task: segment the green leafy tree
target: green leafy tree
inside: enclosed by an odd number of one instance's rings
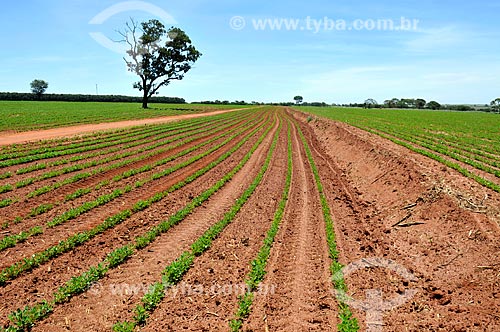
[[[377,101],[371,98],[369,99],[368,99],[364,102],[364,106],[365,108],[369,108],[369,109],[377,107],[378,104]]]
[[[125,39],[121,40],[126,43],[129,48],[127,52],[128,57],[124,58],[129,71],[138,75],[140,79],[138,82],[134,83],[134,87],[143,93],[142,107],[147,109],[149,99],[156,94],[161,87],[166,86],[175,80],[182,80],[184,76],[192,67],[202,54],[193,46],[191,40],[187,34],[179,28],[172,27],[167,31],[164,25],[156,19],[153,19],[139,24],[133,20],[126,24],[126,30],[119,34]]]
[[[426,107],[433,110],[438,110],[442,108],[442,105],[439,103],[435,101],[430,101],[427,105]]]
[[[41,97],[48,87],[48,82],[44,81],[45,80],[34,79],[30,84],[31,89],[32,93],[36,95],[38,99],[41,99]]]
[[[384,101],[384,106],[388,108],[399,108],[400,106],[401,101],[397,98],[395,98],[388,100]]]
[[[492,108],[492,109],[496,111],[500,114],[500,98],[497,98],[491,102],[490,105]]]
[[[303,97],[301,96],[296,96],[295,95],[294,100],[296,103],[298,105],[303,103]]]
[[[418,109],[422,109],[425,108],[427,102],[426,101],[426,100],[420,98],[415,100],[415,104]]]

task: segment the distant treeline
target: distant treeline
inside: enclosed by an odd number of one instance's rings
[[[387,103],[381,104],[376,104],[368,105],[364,103],[353,103],[349,104],[335,105],[336,106],[348,107],[369,108],[383,108],[406,109],[417,109],[440,110],[459,111],[468,112],[472,111],[489,112],[495,112],[492,108],[487,105],[473,105],[475,106],[467,105],[446,105],[448,104],[443,105],[439,104],[435,107],[431,106],[430,107],[428,103],[425,107],[417,107],[405,105],[388,105]]]
[[[238,101],[238,100],[231,102],[227,100],[219,101],[221,100],[216,100],[214,101],[200,101],[192,102],[192,104],[198,104],[217,105],[249,105],[249,103],[246,102],[242,100],[243,101]],[[257,105],[262,103],[252,102],[250,104]]]
[[[336,106],[335,104],[331,105],[324,102],[304,102],[300,104],[300,106],[304,106],[321,107],[327,107]],[[289,107],[293,106],[297,106],[297,103],[289,102],[283,102],[279,103],[272,103],[272,105],[277,106],[289,106]]]
[[[94,95],[72,94],[44,94],[39,98],[34,93],[20,93],[0,92],[0,100],[7,101],[54,101],[77,102],[114,102],[137,103],[142,103],[142,97],[125,96],[117,95]],[[186,102],[183,98],[173,97],[153,97],[149,100],[152,103],[185,104]]]

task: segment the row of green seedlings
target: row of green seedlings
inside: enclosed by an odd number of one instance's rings
[[[336,238],[334,223],[331,216],[331,209],[324,191],[319,172],[306,139],[301,130],[299,125],[294,121],[306,152],[306,155],[313,173],[318,193],[319,193],[323,216],[325,223],[326,234],[329,251],[329,256],[332,261],[330,268],[332,276],[332,281],[335,289],[339,292],[346,294],[348,289],[343,276],[342,270],[344,266],[339,261],[339,253],[337,249]],[[338,297],[337,301],[339,306],[339,316],[340,322],[337,327],[340,332],[353,332],[359,330],[359,324],[357,320],[353,315],[349,306],[342,297]]]
[[[174,146],[165,147],[144,155],[130,159],[121,161],[117,163],[96,169],[91,172],[84,172],[63,180],[34,190],[27,194],[26,199],[29,199],[49,192],[57,189],[63,186],[74,183],[92,176],[134,163],[140,161],[147,159],[166,152],[181,145],[185,144],[204,137],[215,132],[212,125],[201,128],[195,128],[195,131],[185,130],[179,130],[170,134],[166,134],[165,136],[171,136],[176,134],[188,132],[188,133],[178,137],[159,142],[141,149],[141,152],[149,151],[158,147],[163,146],[188,137],[192,138]],[[6,207],[20,200],[17,198],[6,198],[0,202],[0,208]],[[193,137],[194,134],[200,134],[209,132],[209,134]],[[235,120],[231,124],[224,127],[225,128],[237,122]],[[136,154],[136,152],[129,152],[128,154]],[[228,123],[231,120],[228,120],[222,123]]]
[[[121,174],[116,176],[111,180],[114,182],[118,182],[122,180],[141,173],[149,171],[194,151],[214,141],[216,139],[213,139],[184,150],[173,156],[168,157],[151,164],[146,165],[138,168],[125,171]],[[13,221],[2,223],[2,229],[7,229],[12,224],[17,224],[28,218],[38,216],[49,211],[63,202],[53,202],[48,204],[44,203],[36,207],[26,216],[24,218],[20,216],[16,217]],[[112,182],[109,180],[102,181],[93,188],[92,187],[86,188],[79,188],[73,193],[66,195],[64,202],[68,202],[84,196],[95,190],[99,190],[104,187],[109,185]],[[19,235],[12,235],[11,237],[4,240],[0,246],[4,249],[10,247],[18,242],[16,239]],[[168,149],[174,149],[199,138],[198,136],[178,144]],[[141,186],[145,183],[140,183],[135,185],[137,187]],[[23,237],[19,237],[19,239],[25,240],[24,235]],[[218,131],[216,128],[212,133],[212,134]],[[230,133],[231,132],[226,132],[224,136]],[[224,137],[222,135],[217,138]]]
[[[74,176],[56,183],[39,188],[27,194],[28,199],[41,195],[64,186],[98,174],[122,167],[130,164],[148,159],[169,151],[173,149],[210,135],[219,130],[215,130],[209,126],[206,128],[198,128],[194,131],[182,134],[183,135],[159,142],[146,148],[145,151],[153,150],[158,147],[173,143],[187,137],[191,137],[173,146],[168,146],[151,152],[141,156],[121,161],[117,163],[96,169],[91,172],[85,172],[77,174]],[[228,128],[231,124],[224,126],[224,128]],[[197,135],[199,136],[192,136]]]
[[[264,279],[266,272],[266,267],[275,238],[279,230],[280,226],[288,200],[291,184],[293,168],[291,132],[290,124],[288,121],[287,128],[287,170],[285,184],[281,199],[275,212],[273,220],[256,258],[250,263],[251,269],[245,282],[247,286],[247,292],[243,295],[239,297],[238,308],[233,318],[229,323],[230,330],[234,332],[240,331],[245,321],[248,317],[251,311],[251,307],[253,303],[255,293]]]
[[[174,261],[165,268],[162,272],[161,281],[154,283],[143,297],[140,304],[137,305],[134,310],[135,315],[132,321],[117,322],[112,329],[116,332],[123,332],[134,331],[137,326],[144,326],[147,322],[148,318],[161,303],[168,288],[173,286],[180,282],[184,276],[192,266],[195,258],[200,256],[210,248],[213,242],[234,219],[238,213],[254,192],[257,187],[261,182],[268,168],[277,144],[281,128],[281,121],[279,127],[275,135],[265,161],[258,173],[250,185],[236,201],[236,202],[224,216],[221,220],[211,227],[191,245],[190,250],[184,252]]]
[[[122,159],[148,151],[180,139],[186,137],[193,135],[191,134],[186,135],[173,139],[157,142],[161,139],[192,131],[192,129],[182,129],[174,131],[170,131],[170,128],[166,128],[161,131],[169,131],[168,133],[155,137],[149,141],[155,141],[156,143],[148,146],[118,154],[105,158],[71,166],[57,170],[55,170],[42,174],[37,177],[28,178],[17,182],[13,185],[6,185],[13,190],[14,187],[18,189],[25,187],[34,183],[67,174],[93,167],[109,163],[118,160],[122,160],[119,164],[121,165],[126,161]],[[47,168],[48,164],[40,164],[29,167],[30,170],[37,168],[43,169]],[[147,158],[144,156],[136,158],[128,160],[130,163],[145,159]],[[204,131],[209,131],[212,127],[207,124],[201,128],[209,128]],[[129,144],[133,147],[144,143],[138,143]],[[203,129],[198,129],[196,133],[203,133]],[[120,150],[124,150],[131,147],[125,146],[127,147],[121,147]],[[160,150],[156,153],[158,154],[164,152]],[[60,160],[54,163],[56,164],[60,164]]]
[[[48,164],[46,167],[57,166],[71,162],[82,160],[101,155],[112,153],[126,149],[153,142],[156,142],[161,139],[172,135],[165,135],[157,136],[165,132],[170,133],[171,130],[176,129],[187,129],[193,127],[198,127],[201,125],[214,124],[224,120],[228,120],[236,118],[238,116],[230,114],[228,115],[221,115],[184,121],[165,125],[158,125],[148,126],[148,130],[140,132],[144,135],[140,136],[135,135],[132,140],[128,138],[115,142],[114,146],[132,142],[123,147],[114,148],[106,150],[102,150],[88,154],[79,154],[68,159],[59,160]],[[16,171],[16,174],[24,174],[30,171],[29,167],[27,168],[22,168]],[[38,164],[32,167],[43,167],[44,164]],[[143,134],[148,134],[147,137]]]
[[[220,157],[215,161],[174,185],[165,191],[156,194],[149,199],[139,201],[134,205],[132,209],[127,209],[108,218],[101,224],[88,231],[82,232],[74,235],[43,251],[34,254],[0,271],[0,286],[5,284],[9,280],[13,280],[23,273],[27,272],[83,244],[98,235],[109,229],[114,227],[130,217],[131,215],[143,210],[155,203],[160,201],[172,192],[181,188],[203,175],[226,159],[237,150],[251,137],[265,125],[264,122],[245,137],[234,147]]]
[[[429,133],[427,132],[422,135],[429,135],[429,134],[447,142],[448,143],[452,143],[458,147],[462,147],[464,146],[476,149],[480,151],[486,151],[494,155],[498,155],[500,152],[499,142],[498,136],[494,137],[490,137],[486,136],[480,137],[474,136],[470,133],[459,135],[455,133],[451,132],[447,132],[444,134]]]
[[[475,174],[464,168],[458,164],[451,161],[441,156],[419,147],[415,147],[414,145],[402,140],[386,134],[380,131],[369,128],[360,128],[369,132],[389,140],[410,150],[417,153],[435,160],[443,164],[448,167],[457,171],[463,175],[492,190],[500,193],[500,185]]]
[[[0,160],[12,159],[16,158],[45,153],[74,149],[106,142],[110,142],[122,139],[131,136],[145,134],[153,129],[150,127],[140,126],[142,127],[134,127],[127,130],[122,129],[114,131],[102,132],[88,135],[83,137],[79,136],[76,138],[81,142],[66,144],[61,144],[61,140],[58,139],[41,142],[39,147],[33,148],[28,147],[26,150],[19,150],[15,152],[8,152],[0,153]]]
[[[40,163],[23,168],[18,169],[15,174],[19,175],[26,174],[35,171],[66,164],[99,156],[110,154],[153,142],[172,136],[172,130],[185,129],[200,127],[200,123],[206,125],[210,122],[204,121],[198,121],[200,120],[187,123],[177,123],[161,127],[151,131],[147,136],[135,137],[131,144],[127,138],[126,142],[120,141],[115,145],[122,145],[125,143],[130,143],[128,144],[108,149],[102,149],[96,152],[85,154],[80,154],[67,159],[62,159],[47,163]]]
[[[107,140],[111,141],[120,139],[127,135],[139,133],[149,129],[143,126],[125,129],[121,129],[109,131],[104,131],[78,136],[67,138],[46,140],[35,143],[20,145],[15,144],[2,147],[0,154],[0,160],[12,159],[19,157],[24,157],[30,155],[49,152],[81,147],[94,144],[96,140],[101,141]]]
[[[147,130],[152,126],[146,125],[110,130],[99,131],[76,136],[45,140],[28,144],[14,144],[0,148],[0,155],[19,153],[17,156],[25,156],[20,153],[37,154],[52,151],[56,151],[71,148],[75,148],[95,144],[94,141],[104,139],[110,141],[114,139],[119,139],[127,135]],[[8,156],[12,158],[16,156]]]
[[[54,151],[32,155],[15,159],[8,160],[0,162],[0,168],[36,161],[49,158],[53,158],[73,154],[79,154],[93,150],[101,149],[116,145],[116,142],[109,142],[105,143],[100,143],[96,145],[89,146],[77,148],[69,149],[61,151]],[[135,137],[125,139],[125,141],[131,142],[141,138]]]
[[[116,249],[107,255],[104,261],[91,268],[77,277],[73,277],[54,293],[51,300],[44,300],[32,306],[28,306],[17,310],[7,316],[13,325],[6,327],[0,327],[1,332],[21,332],[28,331],[39,321],[43,319],[53,312],[58,305],[68,302],[73,297],[85,292],[106,275],[108,271],[121,265],[137,252],[146,248],[159,237],[181,222],[218,191],[240,171],[260,145],[275,124],[271,123],[250,150],[236,166],[220,180],[215,183],[212,187],[193,199],[184,207],[179,210],[168,219],[153,227],[142,235],[136,237],[131,243]],[[260,125],[229,151],[218,159],[183,182],[177,184],[171,188],[169,192],[179,189],[201,176],[229,157],[240,148],[264,126]],[[127,218],[131,216],[133,211],[128,210],[112,218]]]
[[[157,125],[152,126],[148,125],[149,126],[140,126],[123,129],[95,133],[84,136],[80,136],[75,139],[81,141],[76,143],[68,145],[58,144],[61,140],[55,140],[45,141],[45,146],[15,154],[12,153],[0,154],[0,160],[8,159],[12,158],[51,152],[54,152],[73,149],[95,145],[102,143],[116,141],[120,141],[125,138],[133,136],[136,136],[150,132],[161,126]],[[201,119],[193,119],[197,121]]]
[[[16,175],[20,175],[52,167],[66,164],[90,158],[101,155],[115,152],[142,144],[140,140],[163,133],[172,129],[168,126],[159,128],[147,129],[148,134],[141,132],[142,136],[138,137],[134,134],[127,135],[128,137],[117,142],[107,145],[110,146],[125,144],[131,142],[133,142],[122,149],[122,147],[109,149],[110,150],[100,150],[100,151],[87,154],[79,154],[70,158],[58,160],[50,163],[41,163],[18,169],[15,173]],[[30,183],[24,184],[20,182],[15,185],[5,185],[0,188],[0,193],[4,192],[11,191],[16,187],[19,188],[27,185]],[[5,179],[13,176],[12,172],[9,171],[0,175],[0,179]],[[155,141],[155,138],[148,140],[147,142]],[[102,143],[98,146],[102,147]]]
[[[413,134],[416,138],[424,140],[430,142],[430,144],[441,144],[449,146],[460,151],[464,151],[472,155],[483,157],[487,160],[496,162],[500,161],[500,156],[499,151],[495,153],[489,152],[485,150],[481,150],[481,146],[470,143],[460,142],[458,143],[441,138],[428,133],[424,134],[418,133]],[[492,164],[490,165],[499,167],[500,164]],[[428,136],[431,135],[431,137]]]
[[[399,135],[400,138],[410,141],[406,138],[411,138],[415,144],[446,155],[454,159],[468,164],[476,168],[492,174],[500,178],[500,162],[497,156],[497,161],[491,158],[482,156],[479,154],[468,152],[461,148],[455,148],[451,146],[437,143],[430,139],[422,138],[417,138],[406,135]]]
[[[172,157],[168,157],[151,164],[150,164],[137,168],[125,171],[121,174],[116,176],[111,180],[114,182],[118,182],[122,180],[141,173],[146,172],[163,165],[173,160]],[[6,230],[11,224],[17,224],[28,218],[38,216],[49,211],[56,206],[57,206],[62,202],[54,202],[47,204],[42,204],[36,207],[26,216],[24,218],[20,216],[9,222],[4,222],[1,227]],[[69,194],[64,198],[64,202],[71,201],[88,194],[94,189],[90,187],[88,188],[82,188],[78,189],[73,193]],[[201,137],[196,136],[168,148],[164,152],[180,147],[195,140],[212,135],[217,132],[224,131],[217,127],[205,136]],[[194,151],[199,148],[210,143],[205,142],[183,151],[174,157],[175,158],[179,157]],[[73,180],[74,177],[61,182],[55,183],[47,189],[53,190],[58,188],[63,185],[70,183],[68,180]],[[104,187],[110,185],[111,181],[109,180],[103,180],[95,186],[94,190],[99,190]],[[221,129],[227,129],[233,124],[228,124]],[[247,119],[248,123],[252,120]]]
[[[193,157],[186,161],[156,173],[152,175],[148,178],[135,183],[134,188],[129,185],[121,189],[115,189],[112,193],[103,195],[92,201],[88,201],[77,207],[73,208],[54,218],[45,225],[47,229],[55,227],[68,221],[73,220],[82,215],[90,212],[96,208],[103,206],[128,193],[135,189],[140,188],[148,183],[165,177],[180,169],[188,166],[216,151],[250,128],[252,123],[245,127],[229,138],[208,150],[200,154]],[[24,231],[19,234],[10,235],[5,237],[0,240],[0,251],[14,247],[19,243],[24,241],[29,237],[43,234],[43,230],[40,226],[36,226],[28,231]],[[164,159],[160,162],[165,163],[172,161],[211,143],[227,136],[239,128],[234,129],[190,148],[184,150],[173,156]],[[122,179],[152,169],[151,164],[138,169],[126,171],[120,176],[115,177],[114,179]],[[53,204],[43,204],[31,212],[29,216],[44,213],[53,208]],[[82,195],[85,191],[79,191]]]
[[[163,132],[171,130],[175,126],[166,125],[168,126],[150,127],[143,129],[139,132],[133,131],[124,135],[117,141],[113,142],[110,147],[124,144],[132,142],[124,147],[118,147],[107,149],[108,150],[101,149],[96,152],[85,154],[80,153],[70,158],[57,160],[49,163],[39,163],[26,167],[18,169],[15,173],[16,175],[20,175],[51,167],[62,165],[98,156],[116,152],[124,149],[151,142],[155,140],[155,138],[147,140],[147,138],[163,133]],[[12,177],[12,172],[7,172],[0,175],[0,179],[3,179]],[[103,142],[90,141],[88,145],[98,144]]]
[[[15,188],[21,188],[32,184],[36,182],[45,180],[62,175],[86,169],[92,167],[104,164],[138,154],[143,152],[148,151],[172,142],[172,140],[162,141],[157,141],[159,140],[190,131],[193,124],[178,126],[180,125],[171,126],[157,130],[157,132],[148,136],[153,136],[163,132],[168,132],[162,135],[151,138],[146,141],[135,141],[125,146],[108,150],[95,152],[89,155],[80,155],[67,159],[60,160],[47,164],[45,163],[33,165],[26,168],[19,169],[16,173],[21,174],[43,169],[48,167],[57,166],[80,160],[124,150],[149,143],[154,142],[156,143],[133,151],[129,151],[121,154],[112,156],[105,159],[89,162],[49,172],[41,175],[35,178],[30,178],[20,181],[13,185],[9,184],[0,187],[0,193],[11,191]],[[210,127],[207,121],[203,127]],[[194,127],[199,131],[202,126],[198,126]],[[170,131],[173,129],[179,129],[175,131]],[[134,159],[130,162],[138,161]],[[186,134],[184,137],[190,136]]]
[[[476,160],[488,165],[495,167],[500,167],[500,157],[498,154],[499,150],[494,151],[492,146],[487,147],[483,144],[479,144],[474,137],[474,143],[468,142],[463,138],[456,137],[452,134],[443,135],[439,135],[428,133],[402,126],[398,126],[393,124],[389,125],[385,123],[376,121],[368,123],[361,121],[353,125],[365,130],[367,127],[373,130],[377,130],[389,135],[392,135],[398,138],[403,139],[437,152],[445,151],[471,159]],[[489,172],[487,168],[482,170]],[[366,123],[361,126],[360,123]],[[455,158],[454,156],[450,155],[450,157]],[[470,165],[477,168],[475,165]],[[459,160],[465,162],[467,161]]]
[[[486,172],[500,178],[500,170],[487,166],[488,165],[495,167],[500,167],[500,162],[495,162],[474,154],[467,153],[458,149],[451,148],[445,145],[433,142],[432,140],[415,138],[414,136],[405,134],[400,132],[389,132],[380,130],[389,135],[393,135],[400,139],[403,139],[407,141],[428,149],[442,154],[469,165],[475,168]]]
[[[94,150],[101,149],[116,145],[120,141],[127,142],[131,142],[137,139],[142,139],[137,137],[136,132],[131,134],[127,134],[125,138],[119,141],[115,141],[107,142],[103,139],[91,142],[91,145],[75,148],[66,149],[58,151],[52,151],[11,159],[0,162],[0,168],[18,165],[36,161],[50,158],[54,158],[74,154],[79,154]],[[140,137],[148,135],[147,131],[151,131],[151,129],[146,129],[146,133],[142,134]],[[158,128],[154,128],[153,131],[158,131]]]

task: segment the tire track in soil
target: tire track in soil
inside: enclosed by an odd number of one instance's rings
[[[7,208],[1,210],[0,213],[12,217],[11,211],[15,211],[15,215],[19,215],[23,216],[30,212],[33,208],[42,204],[52,204],[64,200],[65,196],[75,191],[80,188],[85,188],[94,186],[104,180],[111,179],[115,176],[119,175],[128,170],[141,167],[155,162],[176,154],[183,150],[201,143],[219,135],[221,132],[201,137],[189,143],[149,158],[142,160],[111,170],[99,173],[87,178],[68,185],[65,185],[49,192],[36,197],[18,202],[13,204]],[[234,129],[246,120],[241,120],[226,130]],[[42,182],[52,183],[56,179],[50,179]],[[64,175],[67,179],[75,175],[74,174]],[[173,146],[179,143],[178,141],[168,144]],[[43,187],[43,183],[39,183],[39,187]],[[58,181],[65,178],[57,177]],[[31,189],[26,192],[24,196],[31,191]],[[90,171],[85,169],[85,172]],[[160,148],[166,148],[164,146]],[[102,165],[96,167],[102,167]],[[150,153],[151,151],[145,152]]]
[[[37,252],[44,250],[58,243],[59,241],[79,232],[89,230],[107,218],[121,211],[132,208],[137,201],[150,198],[156,193],[166,190],[176,183],[181,181],[198,171],[217,159],[237,144],[238,140],[250,132],[252,127],[227,144],[220,149],[190,165],[178,170],[171,174],[161,179],[150,182],[144,186],[123,195],[105,205],[92,210],[91,214],[85,214],[56,227],[46,229],[44,233],[33,238],[26,242],[7,251],[8,256],[1,260],[1,268],[8,266],[24,258],[32,255]],[[214,142],[202,149],[208,149],[213,145],[219,144]],[[193,152],[197,154],[201,151]]]
[[[321,207],[317,190],[315,186],[313,176],[296,129],[292,131],[293,147],[293,171],[290,197],[280,229],[271,252],[267,268],[267,274],[263,283],[275,287],[275,293],[262,297],[256,297],[250,316],[243,327],[243,331],[263,331],[267,329],[271,331],[336,331],[337,319],[337,305],[333,297],[333,288],[329,268],[330,262],[328,251],[324,221],[321,214]]]
[[[287,140],[286,125],[282,125],[280,136],[274,155],[261,183],[233,220],[205,253],[194,260],[193,266],[183,278],[182,282],[171,291],[149,319],[147,325],[142,331],[169,331],[184,330],[207,331],[229,331],[229,321],[232,319],[238,303],[238,296],[246,292],[245,279],[249,272],[251,260],[255,258],[260,248],[272,221],[285,185],[285,174],[282,169],[287,166]],[[193,290],[202,289],[205,291],[189,293],[190,286]],[[247,187],[254,177],[247,177],[249,181],[243,185]]]
[[[235,177],[205,203],[179,224],[174,227],[146,248],[135,255],[117,269],[111,270],[106,277],[101,280],[96,292],[88,292],[57,308],[55,312],[39,325],[35,327],[33,331],[67,331],[68,327],[75,331],[110,331],[113,324],[120,320],[130,319],[135,306],[147,290],[149,285],[157,281],[164,267],[174,260],[211,226],[221,219],[224,214],[252,181],[263,163],[277,128],[276,124],[243,168],[237,173]],[[215,173],[210,171],[211,183],[221,178],[226,172]],[[240,154],[235,163],[236,165],[246,152]],[[127,294],[125,290],[133,290]],[[195,195],[189,194],[190,198]]]
[[[382,269],[372,269],[356,272],[346,278],[350,290],[362,300],[365,289],[380,289],[387,298],[391,298],[405,290],[412,288],[418,290],[417,295],[400,307],[384,314],[384,329],[396,331],[498,331],[500,320],[496,313],[499,306],[498,293],[498,269],[494,268],[500,249],[498,230],[492,227],[487,215],[475,213],[459,207],[458,202],[435,186],[435,178],[443,176],[438,163],[403,149],[396,145],[370,134],[342,125],[332,124],[326,121],[311,125],[305,124],[305,116],[300,116],[303,125],[317,147],[322,146],[329,153],[323,153],[321,148],[313,149],[327,161],[334,155],[341,161],[329,165],[321,164],[322,174],[330,174],[326,169],[336,168],[345,175],[326,181],[325,188],[340,187],[335,179],[341,179],[354,194],[355,201],[349,203],[358,211],[357,218],[337,218],[339,250],[347,263],[368,257],[382,257],[390,259],[407,268],[417,277],[417,281],[408,283],[396,274]],[[400,209],[410,202],[417,202],[417,206],[410,210],[413,222],[422,220],[423,224],[407,228],[395,228],[391,225],[409,213]],[[366,312],[354,312],[364,329]],[[340,211],[342,203],[334,199],[331,203],[334,211]],[[457,185],[456,180],[444,173],[451,186]],[[457,184],[474,181],[460,177]],[[372,182],[385,173],[384,181]],[[494,192],[489,198],[493,200],[500,198]],[[372,169],[370,173],[363,171],[367,167]],[[492,267],[483,270],[476,266]],[[343,149],[342,154],[334,153]]]
[[[194,197],[200,194],[211,186],[239,163],[239,162],[255,143],[265,129],[261,129],[236,152],[222,163],[181,190],[173,192],[157,204],[134,215],[116,227],[96,237],[74,250],[64,254],[8,283],[0,289],[0,303],[4,304],[0,309],[0,326],[7,322],[7,314],[26,305],[32,305],[51,295],[71,277],[79,275],[84,271],[102,261],[108,253],[128,243],[136,236],[144,233],[170,216],[176,211],[183,207]]]

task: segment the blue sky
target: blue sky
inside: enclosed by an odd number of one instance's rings
[[[364,0],[353,1],[341,0],[278,1],[246,0],[182,0],[133,2],[102,0],[28,0],[2,2],[0,38],[2,45],[0,52],[0,91],[29,91],[29,84],[35,77],[49,81],[49,92],[94,94],[97,83],[100,94],[140,95],[131,87],[136,78],[127,71],[121,54],[99,44],[90,34],[99,32],[108,39],[119,39],[116,30],[121,29],[130,16],[140,20],[159,17],[167,26],[173,23],[186,31],[203,55],[184,79],[160,90],[160,95],[182,97],[189,101],[203,100],[292,101],[294,95],[302,95],[306,101],[324,101],[330,103],[361,102],[370,97],[380,102],[392,98],[421,98],[447,103],[486,103],[500,96],[500,21],[497,14],[500,10],[500,1],[475,1],[427,0],[414,1]],[[397,26],[402,19],[418,20],[417,29],[409,31],[336,30],[322,29],[315,31],[307,25],[307,17],[320,23],[344,20],[348,26],[355,20],[393,19]],[[255,21],[289,19],[300,20],[297,30],[259,30],[254,27]],[[112,6],[115,12],[101,24],[89,24],[94,17]],[[244,18],[246,25],[239,30],[233,29],[230,24],[235,16]]]

